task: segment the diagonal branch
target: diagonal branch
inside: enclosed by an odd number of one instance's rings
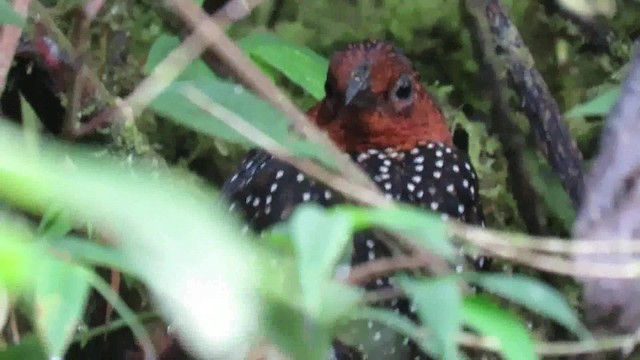
[[[575,207],[579,206],[584,189],[582,165],[582,156],[571,136],[556,102],[552,97],[544,80],[535,67],[533,57],[523,41],[517,29],[509,18],[506,10],[499,0],[466,0],[465,4],[468,11],[481,25],[481,29],[493,44],[494,56],[502,60],[508,77],[512,82],[514,90],[521,100],[521,109],[527,117],[538,148],[544,155],[562,182]]]

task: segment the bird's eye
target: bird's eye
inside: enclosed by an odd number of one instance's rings
[[[411,81],[409,77],[404,75],[399,78],[394,87],[393,91],[393,95],[396,99],[401,100],[407,100],[412,96],[413,92],[413,87]]]
[[[326,98],[330,98],[333,97],[334,94],[333,87],[329,79],[328,78],[324,85],[325,95]]]

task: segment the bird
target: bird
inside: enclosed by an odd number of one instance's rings
[[[393,43],[381,40],[365,40],[349,44],[333,54],[330,60],[324,87],[325,97],[306,112],[309,119],[322,131],[368,175],[387,198],[439,213],[442,219],[452,219],[481,226],[485,226],[478,188],[478,177],[467,154],[456,148],[444,114],[420,81],[419,75],[406,55]],[[348,199],[262,149],[251,149],[239,164],[237,169],[222,186],[222,195],[228,199],[229,211],[240,215],[245,221],[244,231],[252,230],[259,233],[282,221],[286,221],[299,204],[314,203],[327,207],[345,203]],[[356,233],[353,239],[352,266],[380,258],[391,256],[391,252],[371,229]],[[378,353],[383,359],[396,358],[419,359],[428,358],[408,339],[404,338],[400,341],[385,341],[380,331],[373,329],[370,336],[382,345]],[[415,318],[414,310],[405,299],[386,301],[381,305]],[[368,291],[392,286],[388,278],[379,278],[364,286]],[[337,356],[338,360],[356,358],[352,355]],[[480,259],[477,268],[486,267],[485,260]],[[402,351],[405,357],[393,356]]]

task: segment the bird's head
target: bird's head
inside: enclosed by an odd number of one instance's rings
[[[319,126],[327,131],[332,139],[347,152],[356,152],[374,148],[394,148],[398,150],[407,150],[427,141],[435,141],[451,144],[451,135],[442,114],[419,81],[419,77],[408,58],[403,55],[399,49],[387,42],[375,41],[365,41],[348,45],[346,49],[335,53],[331,60],[325,85],[325,98],[309,111],[310,116]]]

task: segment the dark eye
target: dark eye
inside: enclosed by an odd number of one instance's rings
[[[407,100],[412,96],[413,92],[413,87],[411,81],[408,76],[404,75],[399,78],[394,87],[393,91],[393,95],[396,99],[401,100]]]
[[[324,85],[325,95],[326,98],[332,98],[334,94],[333,86],[332,85],[329,79],[328,78]]]

